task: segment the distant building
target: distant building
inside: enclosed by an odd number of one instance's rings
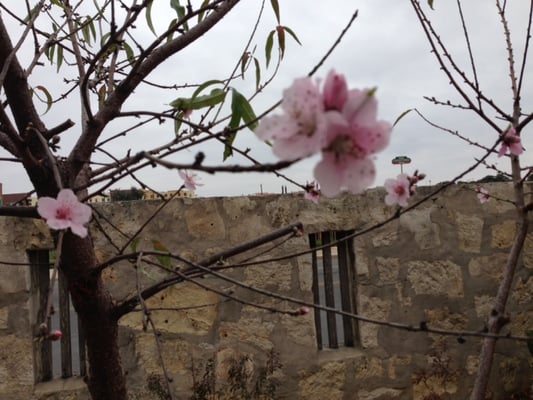
[[[3,192],[2,183],[0,183],[0,206],[18,205],[19,206],[30,206],[35,205],[37,199],[32,198],[30,194],[25,192],[23,193],[18,193],[4,194]]]
[[[89,198],[87,201],[90,204],[102,203],[106,203],[111,201],[110,196],[105,194],[101,194],[95,195]]]
[[[153,191],[149,190],[144,190],[144,200],[161,200],[161,194],[164,199],[168,199],[173,196],[176,198],[194,198],[196,192],[183,189],[178,192],[177,190],[168,191],[157,193]]]

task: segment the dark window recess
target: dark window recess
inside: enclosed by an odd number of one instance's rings
[[[355,300],[355,292],[356,288],[354,284],[355,268],[355,256],[352,238],[312,252],[313,286],[314,303],[331,308],[339,309],[351,313],[356,313]],[[325,347],[336,348],[340,346],[354,346],[358,340],[357,333],[357,324],[355,320],[347,316],[343,316],[332,312],[315,309],[315,320],[317,340],[319,350]],[[353,231],[334,231],[309,234],[310,245],[312,249],[327,245],[343,238],[353,233]]]
[[[57,378],[66,378],[74,376],[86,376],[86,363],[85,339],[75,311],[71,303],[65,279],[60,272],[58,278],[54,283],[52,316],[49,331],[58,330],[62,331],[62,338],[57,341],[34,341],[34,360],[35,382],[42,382]],[[31,292],[34,302],[36,313],[34,323],[34,335],[38,332],[39,325],[45,321],[47,300],[53,269],[53,251],[45,250],[30,250],[28,254],[31,271]]]

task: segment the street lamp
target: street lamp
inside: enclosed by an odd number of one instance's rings
[[[395,165],[400,165],[401,169],[401,173],[403,173],[403,165],[411,163],[411,159],[409,157],[405,156],[398,156],[392,159],[392,164]]]

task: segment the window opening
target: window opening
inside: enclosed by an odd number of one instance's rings
[[[63,333],[59,341],[34,341],[34,366],[36,383],[58,378],[66,378],[74,376],[86,376],[86,363],[85,340],[78,318],[70,300],[66,280],[61,272],[59,271],[54,287],[52,299],[52,313],[49,331],[59,330]],[[55,254],[53,250],[30,250],[28,254],[31,267],[32,293],[35,303],[36,316],[34,333],[38,333],[39,325],[46,320],[46,310],[48,295],[53,269]]]
[[[345,240],[331,246],[327,246],[353,233],[353,231],[328,231],[309,235],[310,246],[313,250],[325,245],[326,247],[312,251],[313,285],[313,301],[317,304],[332,308],[336,308],[351,313],[355,313],[355,287],[354,283],[355,269],[355,256],[352,239]],[[315,309],[315,324],[318,348],[322,350],[323,347],[334,348],[341,346],[355,346],[357,338],[356,321],[349,317],[340,315],[333,312]]]

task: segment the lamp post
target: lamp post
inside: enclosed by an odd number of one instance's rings
[[[400,165],[401,169],[401,173],[403,173],[403,165],[411,163],[411,159],[409,157],[405,156],[398,156],[392,159],[392,164],[395,165]]]

